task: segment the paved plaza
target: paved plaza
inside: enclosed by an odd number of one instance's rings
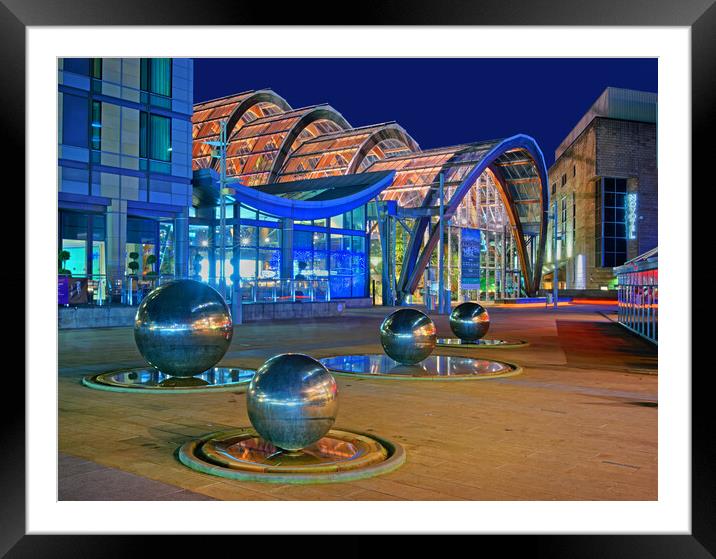
[[[616,307],[587,304],[552,308],[489,306],[492,323],[488,337],[527,340],[527,347],[492,349],[436,349],[439,353],[502,360],[522,366],[522,374],[513,377],[451,382],[435,382],[337,377],[340,402],[336,428],[369,432],[401,443],[407,452],[407,462],[395,472],[369,479],[324,485],[285,485],[231,481],[190,470],[177,461],[176,449],[188,440],[222,429],[249,426],[243,391],[189,394],[138,394],[97,391],[80,385],[83,376],[112,369],[144,365],[130,328],[59,330],[59,500],[189,500],[657,500],[657,443],[658,387],[656,347],[623,329],[610,318]],[[272,354],[302,351],[316,358],[349,353],[381,353],[377,327],[390,308],[348,309],[341,318],[250,323],[236,327],[231,346],[220,365],[257,368]],[[446,316],[432,315],[441,337],[451,335]]]

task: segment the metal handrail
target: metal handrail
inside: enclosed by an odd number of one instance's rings
[[[241,299],[243,304],[275,302],[327,302],[331,300],[330,291],[330,282],[328,278],[305,279],[281,278],[242,278],[240,282],[241,286]],[[147,277],[148,276],[127,275],[111,283],[106,275],[71,275],[68,280],[87,280],[87,303],[68,303],[67,306],[87,305],[102,306],[110,304],[117,304],[136,307],[151,290],[165,282],[173,280],[177,276],[164,274]],[[227,290],[227,303],[232,303],[234,291],[233,287]],[[201,280],[214,288],[217,284],[216,279],[212,278],[208,281]]]

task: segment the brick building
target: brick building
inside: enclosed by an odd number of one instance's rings
[[[557,213],[558,239],[556,246],[559,288],[569,290],[592,290],[615,289],[615,277],[613,268],[657,246],[658,242],[657,189],[657,94],[646,92],[607,87],[555,151],[556,161],[549,170],[550,196],[550,217]],[[552,224],[550,222],[546,252],[543,288],[552,289],[554,259]]]

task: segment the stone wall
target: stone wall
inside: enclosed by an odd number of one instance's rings
[[[628,192],[638,192],[637,212],[638,216],[636,242],[629,243],[627,259],[631,259],[657,246],[658,242],[658,177],[656,124],[599,118],[597,129],[597,148],[596,175],[603,176],[626,177],[628,181]]]
[[[597,261],[596,238],[600,225],[597,221],[597,187],[601,177],[627,178],[627,191],[637,193],[637,240],[627,242],[627,259],[632,258],[658,245],[658,178],[655,124],[596,117],[568,149],[567,148],[549,170],[550,200],[558,200],[558,211],[563,197],[567,197],[567,234],[560,253],[560,287],[568,289],[599,289],[614,279],[613,269],[601,267]],[[573,227],[572,196],[576,202],[576,227]],[[585,270],[578,270],[577,260],[581,256]],[[550,275],[541,287],[551,288]],[[551,225],[547,242],[548,248],[552,241]],[[560,232],[565,227],[560,221]],[[557,187],[552,195],[553,184]],[[562,175],[566,180],[563,186]]]

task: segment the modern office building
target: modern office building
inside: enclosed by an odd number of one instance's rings
[[[422,287],[437,288],[438,253],[442,253],[447,286],[455,300],[472,289],[471,296],[483,299],[513,298],[534,293],[540,284],[546,227],[547,175],[542,153],[534,140],[526,135],[422,151],[415,140],[398,124],[391,122],[355,128],[331,106],[319,105],[295,109],[272,90],[249,91],[194,105],[193,142],[194,199],[189,228],[192,275],[214,284],[221,275],[220,240],[221,145],[225,145],[225,178],[226,222],[224,276],[230,284],[239,274],[243,284],[299,278],[326,281],[332,298],[367,298],[372,278],[386,304],[422,300]]]
[[[555,258],[558,265],[558,285],[561,290],[611,290],[616,288],[615,267],[658,246],[657,183],[657,94],[653,93],[607,87],[556,150],[555,161],[549,171],[551,201],[550,218],[556,213],[558,240],[554,244],[551,218],[547,242],[543,286],[551,290]]]
[[[90,291],[109,289],[111,295],[119,297],[117,290],[128,273],[148,279],[161,274],[184,276],[188,270],[188,220],[192,199],[191,168],[191,117],[193,110],[193,63],[191,59],[88,58],[67,58],[58,60],[58,239],[61,268],[70,272],[73,281],[89,278]]]

